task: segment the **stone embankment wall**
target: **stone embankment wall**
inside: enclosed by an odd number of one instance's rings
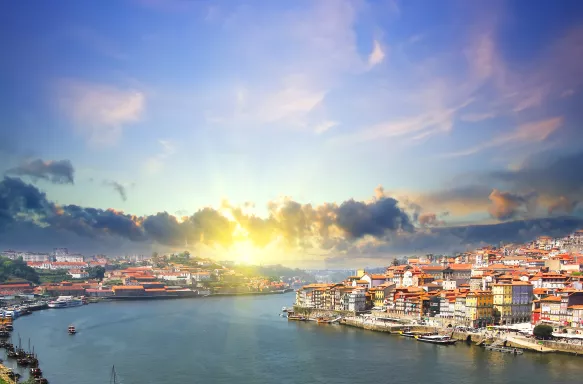
[[[566,343],[557,342],[549,341],[543,341],[542,344],[545,347],[553,349],[559,352],[569,353],[579,355],[583,355],[583,345]]]
[[[355,313],[351,311],[340,311],[320,309],[307,308],[303,307],[294,306],[293,309],[296,314],[300,314],[306,316],[310,318],[315,319],[319,317],[330,317],[334,318],[340,316],[346,317],[349,316],[355,316]]]
[[[345,325],[379,332],[394,333],[401,331],[405,329],[409,329],[413,332],[426,333],[432,332],[436,332],[438,330],[433,327],[414,325],[413,326],[407,325],[397,324],[389,322],[368,320],[364,320],[357,318],[346,318],[341,321],[341,324]]]
[[[474,343],[478,343],[484,339],[484,338],[481,334],[466,332],[462,332],[456,331],[452,334],[450,333],[452,332],[447,330],[443,330],[439,332],[442,334],[451,334],[451,335],[451,337],[461,341],[466,341]]]

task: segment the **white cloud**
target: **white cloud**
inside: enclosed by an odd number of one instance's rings
[[[385,56],[385,54],[380,44],[377,40],[374,40],[373,45],[373,50],[370,54],[368,58],[368,63],[370,67],[372,67],[379,64],[384,60]]]
[[[164,164],[167,158],[171,156],[176,152],[176,148],[173,142],[169,140],[160,140],[158,141],[162,148],[161,151],[154,156],[147,159],[144,168],[146,172],[151,175],[159,173],[164,167]]]
[[[334,121],[325,121],[321,123],[316,125],[314,129],[314,132],[317,134],[321,134],[338,125],[338,123]]]
[[[144,111],[146,99],[144,93],[134,89],[124,89],[108,85],[72,80],[67,80],[60,83],[58,99],[61,109],[73,122],[76,129],[86,136],[90,143],[100,145],[111,145],[116,143],[121,136],[124,126],[139,121]]]

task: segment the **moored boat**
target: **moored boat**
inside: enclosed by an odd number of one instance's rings
[[[51,308],[65,308],[81,306],[83,305],[83,301],[79,299],[77,299],[71,296],[59,296],[57,299],[48,303],[48,307]]]
[[[448,345],[454,344],[458,341],[455,339],[450,338],[452,337],[441,335],[418,335],[420,336],[415,336],[416,339],[420,341],[427,342],[435,344]]]
[[[288,318],[289,321],[307,321],[307,318],[303,316],[299,315],[289,315]]]

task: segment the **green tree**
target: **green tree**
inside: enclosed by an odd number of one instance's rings
[[[543,324],[538,324],[533,330],[533,335],[538,338],[547,339],[551,337],[553,332],[553,327],[549,325]]]
[[[88,274],[90,279],[97,279],[102,280],[104,277],[105,272],[105,268],[101,266],[94,266],[96,267],[91,267],[87,269]]]
[[[21,258],[16,260],[11,260],[7,258],[0,257],[0,282],[3,282],[11,278],[18,278],[26,280],[38,284],[40,281],[39,275],[34,268],[28,266]]]

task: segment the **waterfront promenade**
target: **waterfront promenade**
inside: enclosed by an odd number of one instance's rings
[[[447,334],[461,341],[471,342],[477,345],[481,345],[484,341],[501,342],[509,346],[541,353],[565,353],[577,355],[583,355],[583,345],[564,343],[553,341],[539,341],[507,332],[494,332],[490,331],[474,332],[463,332],[450,328],[424,325],[408,324],[399,323],[394,321],[388,321],[384,318],[357,316],[347,316],[342,319],[340,324],[347,326],[354,327],[377,332],[392,333],[396,333],[406,328],[408,328],[415,332],[436,332],[442,334]]]

